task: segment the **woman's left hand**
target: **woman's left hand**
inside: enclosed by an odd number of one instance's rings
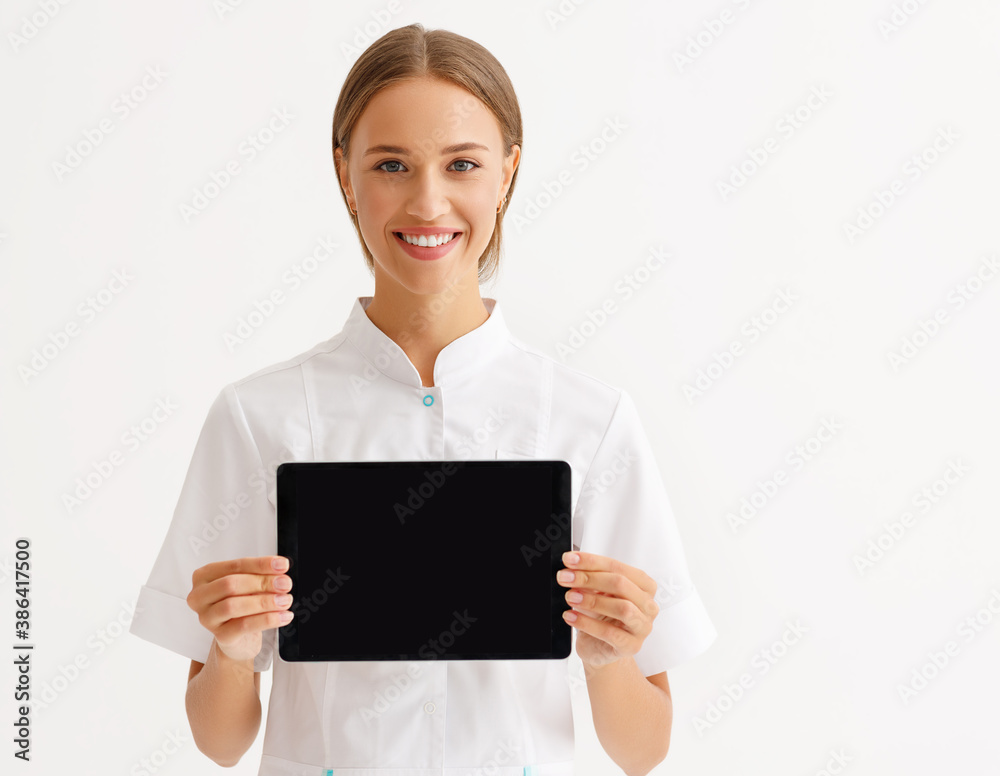
[[[574,610],[564,612],[564,619],[577,630],[577,652],[585,666],[600,667],[638,653],[646,637],[651,633],[653,622],[659,612],[659,607],[654,598],[658,585],[647,573],[612,558],[591,553],[574,551],[563,555],[563,561],[574,577],[570,580],[564,580],[567,569],[560,570],[557,575],[558,583],[568,588],[566,601]],[[569,596],[575,593],[582,595],[582,600],[578,602],[571,601]],[[571,562],[572,556],[578,556],[578,562]],[[575,622],[570,619],[575,611]]]

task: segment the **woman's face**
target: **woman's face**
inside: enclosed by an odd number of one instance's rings
[[[477,274],[479,256],[485,251],[494,231],[497,208],[508,189],[521,152],[515,144],[509,157],[504,157],[500,127],[490,110],[475,96],[453,83],[422,77],[384,88],[371,100],[352,131],[347,165],[340,164],[341,149],[336,149],[341,183],[351,204],[356,208],[361,233],[375,261],[376,285],[389,279],[416,294],[440,294],[455,282],[464,284]],[[416,232],[453,235],[449,243],[437,249],[407,246],[401,233]]]

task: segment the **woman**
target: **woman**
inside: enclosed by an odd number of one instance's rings
[[[646,773],[667,754],[672,712],[666,670],[701,653],[714,641],[714,629],[693,586],[656,462],[629,394],[559,363],[510,336],[496,299],[480,297],[479,284],[496,272],[502,220],[516,181],[522,141],[520,112],[513,88],[500,63],[480,45],[453,33],[412,25],[388,32],[361,55],[347,76],[333,115],[333,152],[338,179],[375,284],[373,297],[358,297],[342,331],[307,352],[225,386],[208,412],[163,549],[140,596],[131,632],[192,659],[186,701],[196,745],[221,766],[234,765],[255,740],[260,721],[259,674],[271,665],[278,628],[293,618],[287,563],[276,552],[273,464],[293,460],[435,460],[521,457],[566,460],[572,467],[573,552],[563,558],[575,579],[559,581],[566,591],[597,732],[608,754],[628,773]],[[294,662],[277,660],[259,774],[465,774],[482,767],[499,774],[572,774],[573,726],[567,660]],[[419,580],[400,580],[401,591],[419,594]]]

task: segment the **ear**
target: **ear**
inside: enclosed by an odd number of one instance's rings
[[[338,147],[334,150],[335,168],[339,182],[345,193],[349,203],[354,203],[354,195],[348,172],[348,168],[347,161],[344,157],[342,148]]]
[[[505,158],[504,165],[504,172],[501,184],[501,198],[506,196],[515,172],[518,166],[520,157],[520,146],[517,144],[512,144],[511,149],[511,153]]]

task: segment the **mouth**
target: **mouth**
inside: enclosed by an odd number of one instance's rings
[[[462,232],[445,232],[434,234],[415,234],[400,232],[392,232],[396,237],[407,244],[414,246],[431,248],[447,244],[452,240],[460,235]]]
[[[412,232],[401,232],[397,231],[392,233],[397,243],[406,254],[413,258],[420,260],[434,260],[443,257],[455,248],[460,242],[463,233],[459,231],[454,232],[450,231],[431,233],[416,234]]]

